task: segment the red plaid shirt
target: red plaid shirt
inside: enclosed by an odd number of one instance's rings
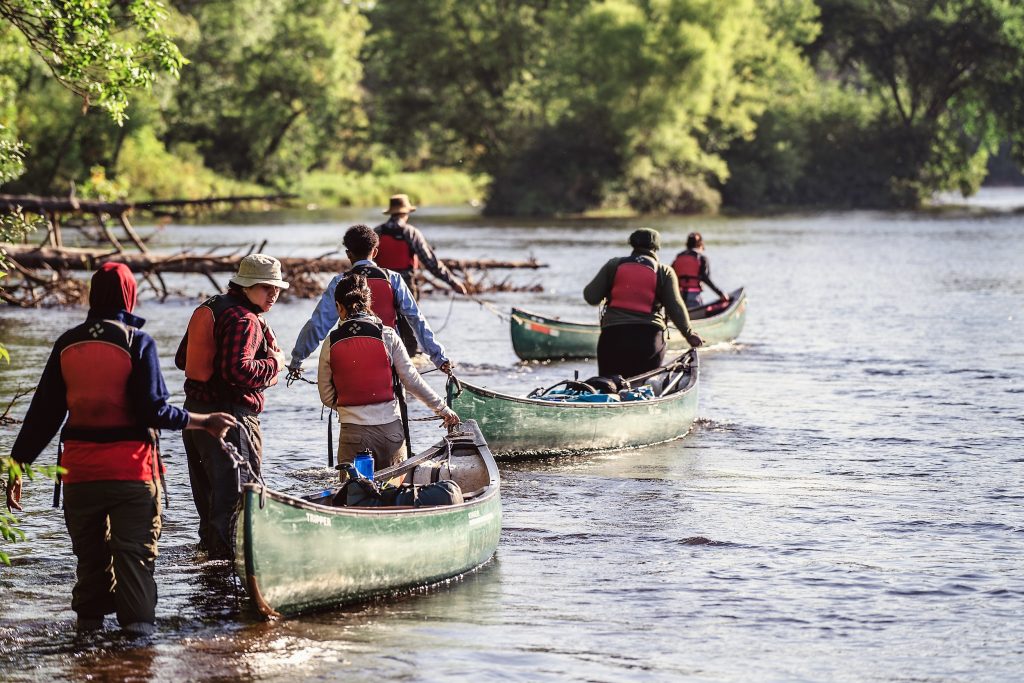
[[[214,358],[214,376],[208,383],[187,379],[184,386],[186,395],[193,400],[209,403],[229,403],[258,413],[262,411],[264,404],[263,391],[274,382],[280,369],[277,361],[268,355],[268,347],[278,348],[272,331],[258,314],[259,309],[242,297],[231,294],[238,300],[238,304],[227,309],[217,318],[214,328],[214,337],[217,341],[217,349]]]

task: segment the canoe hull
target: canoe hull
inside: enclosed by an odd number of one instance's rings
[[[542,360],[588,358],[595,358],[600,329],[600,325],[565,321],[546,317],[523,310],[514,308],[511,317],[511,337],[515,353],[521,360]],[[733,341],[739,336],[745,323],[747,299],[744,289],[733,292],[729,307],[717,315],[692,321],[693,328],[705,341],[706,345]],[[690,347],[679,331],[671,325],[669,329],[668,349],[674,351],[686,350]]]
[[[259,485],[247,484],[243,496],[243,506],[236,532],[236,568],[251,598],[265,616],[283,616],[360,601],[379,595],[426,585],[462,574],[488,561],[496,551],[501,529],[501,508],[497,469],[488,453],[488,472],[494,480],[486,493],[461,505],[414,509],[327,507],[267,489],[262,498]]]
[[[694,359],[692,374],[686,387],[670,397],[655,400],[600,404],[566,403],[523,398],[495,392],[463,382],[463,393],[453,400],[453,408],[462,418],[476,421],[496,456],[502,458],[526,458],[651,445],[681,437],[688,433],[696,416],[698,401],[698,370]]]

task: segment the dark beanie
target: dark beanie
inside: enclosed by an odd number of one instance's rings
[[[136,300],[137,284],[131,271],[125,264],[108,262],[102,265],[93,276],[91,280],[89,296],[90,312],[90,317],[112,318],[123,310],[129,312],[133,310]]]
[[[629,245],[636,249],[655,251],[660,248],[660,236],[658,232],[649,228],[642,228],[633,232],[629,238]]]

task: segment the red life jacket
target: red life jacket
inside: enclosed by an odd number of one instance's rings
[[[656,311],[660,305],[657,301],[657,287],[658,283],[657,262],[646,256],[639,255],[621,258],[616,269],[608,302],[608,307],[648,314]]]
[[[61,463],[68,471],[62,478],[67,483],[104,480],[150,480],[154,479],[153,456],[154,437],[149,429],[139,425],[134,413],[128,385],[133,365],[131,349],[136,329],[114,320],[89,320],[62,337],[63,348],[59,352],[61,374],[65,384],[68,417],[61,434],[64,450]]]
[[[700,277],[701,265],[701,257],[696,251],[686,250],[678,254],[672,265],[672,267],[678,277],[680,292],[686,292],[701,291]]]
[[[187,379],[202,382],[208,382],[213,378],[215,370],[215,359],[217,348],[215,337],[215,327],[217,319],[226,311],[232,307],[241,304],[236,298],[226,294],[221,294],[209,298],[196,308],[188,324],[186,333],[180,343],[175,364],[184,371]],[[260,350],[265,358],[267,342],[266,338]],[[184,362],[180,361],[184,354]]]
[[[375,260],[380,267],[396,271],[405,271],[419,268],[419,261],[413,248],[407,239],[406,232],[402,227],[389,222],[384,224],[377,229],[380,240],[378,248],[378,253]]]
[[[337,405],[350,406],[370,405],[394,400],[394,378],[392,362],[383,340],[383,327],[368,317],[347,318],[330,335],[330,365]]]
[[[367,283],[372,295],[371,306],[373,312],[386,325],[393,328],[397,328],[398,307],[395,293],[390,283],[387,272],[381,268],[366,264],[362,264],[353,268],[345,274],[363,274],[367,279]]]

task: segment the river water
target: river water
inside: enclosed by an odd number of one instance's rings
[[[69,603],[75,562],[47,482],[29,483],[20,522],[31,538],[8,548],[14,567],[0,569],[0,677],[9,680],[393,680],[652,681],[1010,681],[1024,671],[1024,217],[963,212],[922,215],[854,213],[747,218],[554,221],[532,224],[484,219],[460,212],[420,211],[417,219],[444,257],[540,258],[550,269],[510,273],[515,283],[543,282],[544,293],[489,295],[499,310],[514,305],[584,320],[596,318],[580,297],[582,285],[608,257],[625,253],[625,237],[642,223],[660,228],[668,258],[694,228],[704,232],[716,282],[728,290],[745,284],[750,296],[747,325],[738,343],[702,352],[699,419],[685,439],[650,448],[502,465],[504,528],[497,556],[481,569],[444,586],[391,600],[272,623],[260,622],[219,563],[203,563],[195,551],[194,518],[180,438],[164,434],[171,497],[158,562],[159,632],[150,642],[123,641],[115,631],[76,640]],[[473,303],[437,296],[423,304],[464,376],[492,388],[522,392],[595,367],[587,362],[518,365],[504,320]],[[298,493],[326,483],[325,432],[314,386],[271,388],[264,417],[265,471],[272,487]],[[336,248],[344,225],[377,218],[368,212],[250,215],[231,224],[168,225],[153,238],[161,250],[269,240],[266,251],[276,255],[318,255]],[[0,337],[14,356],[0,374],[0,398],[36,380],[54,337],[83,317],[83,311],[0,311]],[[139,307],[162,352],[168,384],[180,402],[182,377],[171,360],[194,301],[145,302]],[[309,299],[280,302],[268,316],[287,349],[314,305]],[[412,439],[421,448],[437,438],[436,425],[416,422]],[[0,448],[8,449],[17,431],[0,429]],[[205,280],[172,281],[198,292]]]

